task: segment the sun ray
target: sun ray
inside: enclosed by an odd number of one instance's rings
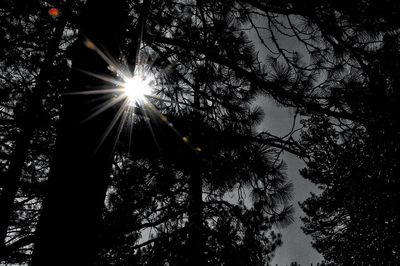
[[[105,86],[97,86],[91,90],[67,93],[63,95],[105,95],[100,97],[96,97],[90,102],[101,101],[103,102],[95,107],[90,115],[81,122],[84,123],[97,116],[108,109],[118,105],[120,105],[115,115],[100,140],[95,152],[97,152],[118,122],[119,122],[113,145],[113,150],[115,149],[119,138],[126,124],[129,123],[133,124],[137,107],[142,111],[138,112],[143,115],[155,143],[159,150],[161,149],[152,126],[148,119],[157,116],[164,123],[186,144],[195,151],[202,150],[194,146],[187,137],[183,136],[153,104],[150,100],[180,105],[184,105],[198,111],[204,112],[182,102],[165,99],[153,95],[154,86],[158,86],[154,74],[150,70],[157,58],[158,57],[150,58],[139,57],[133,74],[128,66],[120,63],[109,55],[106,51],[103,51],[87,38],[84,44],[90,49],[95,51],[108,65],[110,71],[114,73],[116,77],[99,74],[79,69],[76,70],[105,82]],[[133,135],[133,126],[129,127],[129,137],[128,150],[130,153]],[[170,66],[161,73],[166,73],[172,71],[174,67]],[[161,86],[177,86],[164,84]]]
[[[100,114],[106,110],[114,106],[119,102],[125,99],[126,98],[124,95],[120,95],[116,97],[111,99],[107,102],[100,106],[98,110],[94,112],[81,122],[82,123],[84,123],[92,119]]]
[[[133,130],[133,126],[132,126],[134,122],[134,116],[132,115],[130,115],[130,120],[131,126],[129,127],[129,131],[128,148],[128,154],[130,154],[132,144]],[[132,109],[131,105],[130,107],[127,108]],[[130,111],[129,109],[127,113],[130,113]]]
[[[92,41],[87,38],[86,39],[84,43],[86,47],[90,49],[95,51],[109,66],[110,70],[115,73],[119,76],[124,77],[125,73],[121,70],[123,69],[117,61],[113,59],[114,58],[110,55],[106,55],[107,52],[104,51],[104,52],[95,45]]]
[[[112,152],[113,154],[115,150],[115,149],[121,134],[126,123],[127,118],[129,114],[128,110],[126,110],[130,108],[126,106],[128,104],[126,100],[121,108],[123,111],[121,120],[119,124],[115,140],[113,145]]]
[[[111,84],[113,84],[120,87],[123,86],[124,82],[122,82],[119,80],[112,77],[100,74],[93,73],[85,70],[80,69],[76,69],[76,70],[81,72],[87,75],[97,78],[97,79],[105,81]]]
[[[110,94],[101,94],[97,96],[87,100],[87,103],[95,106],[91,109],[91,112],[93,112],[101,108],[107,101],[111,101],[113,99],[110,99]],[[116,95],[113,96],[116,97]],[[97,105],[94,104],[98,103],[97,104]]]
[[[102,89],[92,90],[76,92],[65,93],[62,95],[96,95],[103,94],[118,93],[118,92],[120,93],[124,91],[122,88],[114,88],[112,89]]]
[[[99,150],[101,146],[110,133],[113,128],[118,121],[122,114],[124,113],[126,105],[127,105],[127,101],[125,100],[117,112],[110,124],[107,128],[102,137],[95,151],[95,153]],[[118,138],[118,136],[116,136],[115,144],[117,142]]]

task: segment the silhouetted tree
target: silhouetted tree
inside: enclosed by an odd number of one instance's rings
[[[399,132],[395,103],[399,98],[397,72],[399,63],[398,24],[394,17],[399,13],[399,4],[388,0],[384,3],[377,1],[353,1],[343,4],[336,1],[309,1],[305,2],[283,1],[241,1],[244,8],[260,11],[257,18],[250,18],[250,24],[264,47],[270,51],[269,65],[271,69],[269,81],[244,72],[248,78],[283,105],[297,108],[304,117],[303,151],[308,153],[303,157],[308,167],[302,171],[303,175],[318,185],[323,191],[321,195],[314,195],[302,205],[308,216],[305,220],[305,231],[314,237],[315,247],[325,256],[327,264],[338,265],[396,265],[399,250],[396,244],[398,240],[398,212],[394,207],[398,197],[394,191],[398,190],[398,165],[394,158],[398,158]],[[283,37],[296,39],[300,48],[296,51],[289,50],[282,41]]]
[[[287,197],[291,187],[286,184],[284,176],[279,172],[280,162],[278,158],[267,158],[271,155],[277,156],[273,149],[251,146],[251,142],[256,138],[252,130],[251,116],[256,119],[258,115],[248,112],[248,103],[255,95],[251,85],[226,67],[217,63],[200,53],[189,53],[181,46],[157,43],[159,36],[167,32],[170,36],[192,41],[194,36],[206,47],[211,43],[220,42],[221,46],[213,47],[214,51],[227,49],[237,63],[250,68],[257,68],[257,62],[245,36],[232,34],[236,26],[232,7],[228,4],[203,2],[206,6],[181,5],[178,9],[169,3],[155,4],[163,13],[148,14],[149,30],[144,35],[151,33],[158,37],[146,36],[145,42],[149,50],[157,54],[159,58],[157,64],[173,66],[163,77],[167,86],[162,87],[156,95],[164,100],[154,102],[162,114],[159,118],[151,116],[147,119],[156,143],[152,143],[151,134],[144,138],[143,128],[147,131],[144,120],[141,127],[142,133],[133,130],[132,151],[134,158],[142,153],[148,156],[157,156],[175,166],[161,169],[176,169],[169,175],[151,174],[152,179],[161,178],[163,193],[168,192],[167,203],[160,199],[160,195],[155,196],[154,209],[161,209],[150,216],[156,221],[143,223],[158,229],[159,233],[145,243],[136,245],[136,249],[149,245],[145,250],[140,251],[141,255],[127,254],[124,252],[134,246],[137,235],[131,233],[132,239],[126,243],[120,232],[111,243],[117,242],[119,246],[106,248],[101,255],[110,263],[118,258],[119,250],[126,254],[126,261],[137,261],[140,256],[142,262],[151,265],[161,264],[167,261],[175,265],[199,263],[205,265],[201,261],[214,265],[227,264],[235,258],[251,263],[263,265],[270,259],[279,239],[269,240],[263,237],[273,223],[284,222],[290,212],[290,208],[287,204]],[[222,199],[227,191],[246,184],[251,187],[255,203],[254,209],[248,210],[243,206],[232,206]],[[218,233],[219,226],[232,236],[237,232],[243,232],[247,237],[238,241],[237,256],[232,257],[235,252],[229,253],[234,248],[228,239]],[[233,217],[225,220],[222,216],[210,229],[210,213],[219,217],[218,213],[209,208],[223,211]],[[241,229],[247,216],[253,217],[255,224],[249,223],[247,230]],[[260,165],[250,163],[253,154],[261,154]],[[254,236],[253,252],[243,246],[250,246],[251,234],[260,234],[260,239]],[[187,206],[178,206],[168,207],[170,201],[179,201]],[[118,200],[117,203],[124,211],[129,201]],[[121,217],[124,213],[114,212],[111,206],[110,217]],[[229,25],[231,31],[227,32],[221,37],[220,29]],[[243,213],[232,214],[230,209],[242,208]],[[115,185],[115,198],[119,198],[118,190],[126,190]],[[202,200],[202,195],[206,194],[215,200]],[[194,242],[203,242],[202,246],[189,245]],[[254,148],[253,153],[241,147]],[[235,54],[234,49],[239,49],[243,53]],[[175,187],[180,188],[179,192],[173,193]],[[210,17],[205,23],[202,16]],[[164,20],[168,21],[166,25],[159,23]],[[153,163],[149,170],[157,168]],[[138,194],[137,190],[126,194]],[[213,237],[215,243],[206,240]],[[218,258],[208,255],[214,252]],[[254,177],[248,177],[249,173],[254,173]],[[154,193],[160,189],[149,189]],[[109,225],[112,229],[119,225]],[[121,221],[114,218],[109,218],[113,221]],[[167,29],[173,24],[172,30]],[[246,162],[251,165],[246,168]],[[172,191],[165,191],[169,187]],[[193,203],[194,196],[197,202]]]
[[[57,90],[60,85],[60,77],[66,72],[66,66],[58,54],[65,25],[65,17],[53,18],[47,13],[48,7],[45,3],[39,2],[32,4],[29,9],[22,8],[18,1],[5,4],[1,10],[1,46],[2,50],[1,63],[2,95],[1,99],[2,113],[2,166],[2,175],[0,201],[0,252],[2,257],[24,257],[16,252],[19,248],[29,245],[32,241],[32,232],[36,214],[39,207],[39,197],[38,182],[46,177],[50,150],[53,140],[52,134],[58,105]],[[58,63],[57,69],[53,66]],[[65,43],[69,41],[64,38]]]
[[[250,157],[250,150],[260,155],[264,148],[274,147],[294,153],[308,162],[303,175],[321,186],[323,193],[308,200],[303,206],[311,220],[306,220],[306,231],[316,236],[316,247],[326,256],[327,262],[350,264],[370,261],[393,263],[398,253],[396,244],[389,248],[389,242],[397,240],[396,182],[399,126],[396,117],[398,94],[398,21],[399,5],[394,1],[351,1],[345,4],[334,1],[259,1],[253,0],[231,1],[161,1],[153,0],[150,8],[135,1],[128,1],[129,7],[120,9],[131,15],[129,22],[112,13],[118,4],[88,1],[86,13],[79,22],[84,35],[103,47],[117,60],[120,47],[128,55],[136,55],[142,29],[145,53],[158,56],[153,67],[166,73],[159,77],[163,84],[151,102],[163,114],[157,119],[148,116],[149,109],[142,109],[143,121],[136,121],[140,136],[145,136],[147,150],[140,148],[137,157],[125,154],[113,162],[116,168],[124,159],[136,167],[142,162],[157,177],[168,171],[168,181],[163,185],[178,193],[174,196],[157,185],[146,191],[153,195],[162,195],[159,201],[143,196],[149,177],[145,176],[133,183],[143,191],[136,195],[142,203],[130,205],[128,192],[119,187],[120,178],[127,175],[115,176],[111,181],[124,201],[111,201],[115,211],[103,212],[108,227],[104,239],[130,231],[129,238],[121,237],[113,247],[102,246],[104,251],[111,250],[109,262],[121,256],[130,260],[129,248],[140,236],[142,216],[127,217],[135,226],[120,229],[112,220],[124,215],[124,208],[147,210],[152,220],[161,221],[160,232],[148,244],[153,243],[132,257],[134,263],[161,263],[153,255],[179,263],[189,259],[179,252],[180,248],[192,256],[191,264],[222,263],[207,256],[213,251],[226,262],[234,256],[228,252],[230,243],[216,235],[220,230],[235,239],[250,233],[231,249],[243,254],[251,250],[244,248],[259,230],[258,224],[273,224],[273,217],[284,216],[286,208],[273,210],[278,214],[267,215],[269,220],[244,225],[247,218],[257,220],[264,211],[261,205],[270,204],[265,188],[275,183],[284,193],[283,176],[279,177],[251,187],[256,200],[264,197],[261,203],[248,208],[239,204],[232,207],[209,204],[211,200],[223,201],[223,195],[236,185],[249,183],[245,173],[225,162],[242,159],[240,152]],[[72,46],[67,43],[57,44],[60,35],[50,33],[40,47],[25,47],[35,35],[21,28],[14,18],[44,12],[50,6],[43,1],[21,6],[22,1],[3,1],[0,6],[3,13],[1,32],[9,58],[2,60],[2,84],[7,100],[2,101],[2,153],[7,159],[1,161],[8,177],[2,187],[2,194],[7,200],[0,234],[4,234],[10,220],[24,222],[16,208],[10,205],[19,189],[25,193],[24,182],[17,184],[25,168],[44,163],[40,177],[48,176],[48,148],[44,157],[39,149],[52,138],[52,131],[38,130],[31,116],[39,116],[29,93],[18,88],[32,88],[48,82],[54,54],[65,61],[67,52],[71,54],[73,68],[100,74],[110,74],[109,66],[94,51],[83,46],[83,34]],[[85,229],[92,228],[90,242],[80,241],[72,253],[76,255],[87,247],[92,249],[102,210],[116,129],[102,145],[94,157],[90,157],[117,111],[115,107],[84,124],[79,124],[103,98],[91,95],[65,97],[56,156],[50,175],[48,199],[38,231],[37,258],[45,258],[43,250],[51,250],[50,239],[59,239],[49,260],[70,250],[65,237],[85,236]],[[300,146],[294,138],[295,129],[285,137],[277,137],[266,132],[256,134],[250,130],[248,105],[259,92],[267,94],[280,104],[303,116],[306,129]],[[72,71],[66,92],[86,91],[88,86],[105,85],[97,79],[77,71]],[[23,73],[9,72],[11,60],[19,58],[11,66],[22,65],[22,60],[32,60],[31,70],[40,69],[40,77],[28,86],[21,86]],[[151,133],[142,129],[148,119],[158,134],[161,152],[156,145],[149,148]],[[256,238],[254,250],[261,255],[268,242]],[[164,213],[156,211],[161,199],[174,206]],[[293,51],[285,46],[287,38],[298,41],[299,51]],[[268,55],[264,59],[252,46],[254,38]],[[17,43],[23,45],[23,56],[18,57],[11,47]],[[45,25],[61,34],[63,28],[45,21]],[[244,257],[255,263],[266,262],[247,253]],[[54,104],[43,104],[42,108],[58,113]],[[259,181],[271,175],[261,166]],[[272,169],[279,170],[279,157],[275,157],[277,164],[264,163]],[[182,215],[170,221],[169,217],[177,208]],[[37,97],[57,101],[58,94]],[[135,56],[127,56],[128,65],[135,66]],[[370,240],[356,253],[363,237]],[[218,219],[214,224],[207,223],[214,214]],[[72,14],[65,25],[76,23]],[[129,35],[125,42],[121,40],[126,28]],[[385,248],[385,252],[372,252],[374,248]],[[41,144],[29,147],[31,139]],[[211,199],[201,198],[205,190]],[[174,136],[175,123],[180,137]],[[186,241],[198,244],[184,247]],[[177,206],[175,202],[185,202],[186,206]],[[286,206],[287,201],[280,201],[286,203],[267,206]],[[337,214],[342,220],[334,224]],[[115,246],[124,247],[119,254]],[[50,35],[54,40],[54,46],[50,44]],[[9,125],[16,120],[20,125]],[[210,174],[210,168],[219,170]],[[218,211],[227,215],[218,217]],[[274,249],[267,248],[266,255]],[[85,42],[89,48],[94,44]],[[169,119],[174,125],[168,126]]]
[[[323,189],[322,195],[314,195],[301,205],[308,217],[304,218],[305,224],[305,231],[314,237],[314,245],[331,265],[394,265],[398,260],[399,216],[395,206],[398,199],[397,191],[400,185],[398,179],[399,168],[396,161],[399,149],[399,130],[394,103],[398,101],[397,76],[392,74],[398,61],[398,43],[388,43],[387,37],[377,52],[378,59],[371,63],[376,71],[369,81],[360,81],[357,77],[349,78],[346,96],[350,106],[354,111],[367,116],[369,121],[365,124],[349,123],[336,124],[325,117],[315,117],[307,122],[307,131],[303,138],[304,144],[312,156],[302,174]],[[387,49],[393,49],[389,58]]]
[[[66,71],[66,57],[72,58],[73,68],[100,73],[108,72],[106,64],[90,50],[82,46],[82,36],[71,46],[66,37],[74,36],[74,27],[63,32],[64,26],[76,23],[75,15],[78,11],[61,5],[61,17],[53,18],[46,13],[51,6],[45,1],[28,5],[35,9],[22,6],[20,1],[2,3],[3,18],[6,26],[17,27],[19,31],[28,33],[20,36],[4,31],[4,39],[9,47],[4,57],[6,64],[2,74],[7,78],[7,62],[11,62],[13,53],[11,49],[17,39],[25,46],[25,40],[34,37],[41,40],[40,44],[43,48],[32,48],[33,53],[25,53],[20,58],[32,60],[32,69],[40,69],[40,73],[30,87],[35,87],[31,96],[29,92],[12,90],[9,94],[12,104],[20,104],[15,113],[10,107],[6,107],[5,117],[14,114],[19,115],[20,130],[16,128],[18,139],[15,143],[17,149],[4,152],[8,155],[14,154],[15,159],[4,161],[10,186],[2,188],[2,194],[7,200],[7,211],[2,212],[4,220],[2,233],[6,230],[11,213],[22,222],[24,216],[14,207],[13,212],[10,207],[18,189],[26,195],[36,198],[42,197],[42,187],[38,192],[33,184],[24,183],[29,174],[23,170],[24,161],[40,184],[47,178],[50,149],[44,148],[45,143],[50,143],[47,148],[52,148],[53,134],[53,124],[45,125],[52,127],[42,131],[37,131],[41,124],[46,124],[46,114],[51,115],[51,121],[57,120],[59,108],[58,103],[59,94],[64,85],[53,81],[55,71]],[[179,75],[179,83],[190,81],[186,86],[179,86],[186,90],[184,98],[177,97],[181,111],[183,105],[194,99],[193,94],[194,88],[198,87],[196,104],[192,101],[190,108],[207,110],[207,117],[203,116],[204,110],[196,115],[198,120],[211,120],[214,124],[221,122],[214,118],[218,113],[237,108],[237,102],[248,101],[254,95],[250,83],[240,79],[242,74],[232,72],[217,59],[210,57],[205,58],[203,53],[197,53],[185,60],[192,52],[178,45],[173,45],[174,53],[170,52],[171,45],[160,41],[165,36],[182,37],[193,44],[197,42],[197,37],[201,37],[206,51],[213,51],[215,45],[221,42],[230,43],[221,52],[232,58],[231,63],[259,72],[258,67],[244,34],[236,35],[235,31],[239,32],[242,18],[234,15],[235,5],[221,2],[216,4],[206,1],[195,7],[190,4],[154,3],[158,8],[153,11],[151,22],[146,26],[145,37],[149,40],[147,44],[158,54],[165,65],[183,62],[189,74],[177,71],[170,75],[169,80],[178,82],[172,75]],[[74,132],[74,125],[90,114],[83,110],[89,110],[93,105],[88,99],[94,100],[91,96],[81,96],[74,98],[68,96],[64,98],[64,106],[55,159],[51,172],[47,198],[41,222],[38,231],[38,239],[35,264],[45,255],[40,250],[45,250],[56,257],[58,252],[49,252],[46,238],[57,237],[49,231],[59,229],[57,239],[78,234],[85,229],[75,230],[80,221],[74,222],[76,217],[84,213],[77,206],[84,210],[84,204],[77,204],[82,201],[80,197],[87,192],[88,199],[91,189],[87,188],[92,181],[80,177],[101,176],[98,172],[84,172],[92,166],[85,159],[89,152],[95,149],[89,145],[100,142],[95,136],[100,134],[101,127],[96,127],[108,119],[100,123],[102,116],[82,126],[82,131]],[[33,32],[29,32],[29,28],[21,29],[23,19],[20,25],[13,20],[15,13],[19,16],[27,16],[28,20],[32,17],[40,22],[44,14],[50,29],[57,28],[54,33],[46,33],[41,26],[43,35],[34,35],[37,25],[32,25]],[[95,85],[100,82],[74,70],[71,75],[66,93],[85,90],[87,86]],[[86,30],[92,22],[92,15],[102,8],[94,5],[80,21],[85,36],[97,42],[94,30]],[[277,138],[273,141],[261,136],[233,134],[232,141],[255,140],[262,143],[277,145]],[[27,236],[22,243],[27,245],[32,243],[30,234],[40,203],[36,202],[35,211],[28,222],[30,230],[21,232],[20,237]],[[191,186],[197,193],[197,202],[191,205],[201,206],[202,178],[191,178],[198,183]],[[136,46],[139,31],[135,30],[139,28],[134,25],[130,28],[131,40],[123,45]],[[190,154],[192,159],[187,161],[186,171],[192,171],[192,176],[202,174],[189,165],[197,164],[197,155]],[[214,78],[228,74],[226,80],[219,80],[220,85],[207,88],[208,79]],[[96,25],[106,36],[111,26],[105,23]],[[96,187],[105,187],[104,179],[99,177],[99,181],[91,184]],[[62,218],[59,224],[48,222],[49,216]],[[195,130],[191,137],[192,145],[197,143],[195,134],[200,134],[201,129]],[[101,45],[111,53],[114,53],[107,43],[100,40]],[[122,24],[112,29],[112,33],[116,33],[127,25]],[[31,139],[42,141],[40,145],[34,145],[29,148]],[[68,246],[53,245],[53,247],[67,252]],[[174,89],[165,93],[174,96],[179,95],[179,91]],[[193,223],[201,223],[202,219],[192,218]],[[92,200],[100,205],[100,195]],[[4,79],[4,85],[11,86],[10,80]],[[161,28],[168,29],[173,35],[166,34]],[[51,104],[43,103],[43,99],[56,102]],[[201,207],[198,211],[191,211],[192,214],[201,214]],[[228,29],[228,33],[220,34],[224,27]],[[192,226],[194,235],[199,226]],[[42,54],[46,54],[45,60],[41,62]],[[101,148],[107,149],[107,140]],[[38,172],[36,167],[40,167],[40,175],[35,176]],[[14,59],[14,66],[21,62]],[[215,102],[224,108],[216,108]],[[176,21],[180,25],[174,30]],[[200,62],[206,66],[195,66]],[[1,121],[6,125],[7,117]],[[197,74],[190,68],[197,68]],[[54,69],[56,61],[59,69]],[[20,96],[28,100],[20,101]],[[87,212],[87,217],[95,217]],[[192,19],[191,25],[185,23]],[[16,78],[14,71],[10,76]],[[138,3],[131,3],[136,8]],[[106,164],[99,164],[107,169]],[[194,244],[197,237],[192,237]],[[185,61],[190,61],[192,65],[185,63]],[[221,91],[220,86],[227,89]],[[103,117],[110,115],[115,109]],[[20,179],[22,171],[25,175]],[[23,53],[27,47],[22,47]],[[74,152],[72,147],[78,147]],[[73,171],[78,168],[83,171]],[[47,258],[52,261],[52,255]],[[199,123],[191,122],[194,126]],[[4,143],[9,144],[8,138]],[[69,193],[76,195],[72,198]],[[82,148],[81,152],[74,153]],[[172,104],[170,110],[175,108]],[[95,168],[101,172],[100,167]],[[64,166],[69,171],[64,171]],[[74,205],[74,210],[69,212]],[[246,115],[242,119],[247,120]],[[19,184],[19,180],[25,181]],[[196,16],[192,17],[194,11]],[[46,154],[42,155],[43,150]]]
[[[368,73],[355,71],[343,76],[342,85],[338,90],[340,102],[347,106],[349,111],[364,118],[363,122],[345,121],[333,121],[327,117],[315,115],[305,123],[307,130],[303,136],[303,143],[310,152],[310,160],[302,172],[303,176],[318,185],[324,191],[319,195],[314,195],[303,203],[302,207],[307,215],[304,219],[305,224],[304,231],[314,237],[314,247],[323,254],[328,265],[395,265],[399,259],[399,233],[399,215],[397,207],[399,183],[398,179],[399,169],[397,161],[399,149],[399,140],[400,131],[395,104],[399,99],[397,74],[393,74],[399,66],[399,47],[397,34],[386,34],[379,45],[369,56]],[[363,74],[369,78],[362,78]]]
[[[115,140],[113,131],[102,141],[105,132],[116,114],[116,109],[109,109],[89,121],[82,123],[92,112],[94,96],[81,95],[74,97],[63,97],[63,106],[58,133],[54,160],[51,167],[48,183],[48,189],[37,231],[32,265],[46,265],[50,264],[65,265],[81,264],[90,265],[96,250],[104,198],[107,186],[107,180],[111,169],[113,144]],[[66,93],[84,91],[103,84],[80,70],[98,74],[105,74],[110,73],[107,63],[92,49],[94,44],[99,45],[114,58],[118,58],[125,31],[127,12],[125,1],[87,1],[80,17],[80,35],[72,47],[71,54],[72,68]],[[98,104],[108,99],[97,97]]]
[[[263,265],[270,260],[276,247],[280,245],[280,235],[275,235],[271,228],[273,224],[285,222],[289,215],[280,211],[287,199],[290,189],[280,171],[279,164],[274,167],[274,150],[247,143],[233,143],[229,133],[213,128],[202,123],[202,152],[199,157],[202,161],[202,172],[206,172],[202,188],[204,198],[202,212],[202,235],[206,239],[203,252],[207,265],[229,265],[236,261],[246,265]],[[156,144],[141,146],[133,141],[133,160],[128,158],[116,163],[116,173],[112,176],[113,184],[109,191],[107,210],[105,214],[108,233],[105,243],[112,243],[103,250],[100,261],[106,264],[127,263],[132,260],[144,265],[162,265],[167,262],[176,265],[186,265],[188,245],[191,235],[187,224],[190,207],[190,194],[189,184],[191,176],[187,169],[186,158],[189,152],[194,152],[165,124],[164,128],[154,127],[154,136],[164,156],[154,159],[140,160],[142,148],[145,155],[151,150],[158,152]],[[180,133],[190,129],[192,121],[170,119]],[[254,197],[250,207],[246,206],[240,197],[241,193],[250,193]],[[138,142],[151,143],[151,139],[142,138],[140,133],[134,129],[133,133]],[[140,229],[143,234],[142,243],[135,243],[139,236],[134,233]],[[226,200],[227,192],[238,194],[237,199]],[[148,229],[155,232],[148,238]],[[237,187],[247,187],[246,192]],[[169,131],[166,136],[159,135]],[[269,185],[268,189],[261,184]],[[281,214],[279,218],[275,213]]]

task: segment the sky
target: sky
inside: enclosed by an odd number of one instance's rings
[[[299,216],[306,216],[300,208],[298,203],[303,201],[310,196],[310,192],[319,193],[317,187],[309,181],[300,176],[299,170],[305,166],[304,162],[292,154],[285,152],[283,158],[287,165],[287,174],[289,181],[291,181],[294,189],[292,202],[295,210],[294,217],[294,222],[286,228],[277,229],[283,234],[283,245],[275,251],[275,256],[270,265],[276,265],[283,266],[290,265],[291,262],[298,262],[301,266],[314,265],[322,260],[322,256],[315,250],[311,247],[311,237],[304,234],[301,229],[302,223]],[[263,108],[265,112],[265,116],[263,121],[260,125],[260,130],[266,130],[270,133],[280,136],[286,135],[292,127],[293,117],[289,109],[277,106],[274,102],[266,97],[259,97],[254,104]]]
[[[304,162],[292,154],[285,152],[282,157],[287,166],[287,173],[288,179],[292,182],[294,191],[292,200],[295,211],[294,216],[294,222],[286,228],[276,228],[282,232],[283,240],[283,245],[275,251],[275,256],[271,263],[273,266],[277,265],[282,266],[290,265],[291,262],[296,262],[303,266],[309,266],[315,264],[323,259],[321,255],[311,246],[311,237],[304,234],[301,228],[303,224],[299,217],[305,215],[300,208],[298,203],[302,202],[310,196],[310,192],[319,193],[317,187],[309,181],[300,176],[299,170],[305,166]],[[293,123],[293,113],[290,109],[279,106],[271,99],[267,96],[259,96],[254,103],[264,109],[265,115],[264,119],[259,126],[259,130],[265,130],[277,136],[284,136],[290,131]],[[279,44],[285,49],[289,51],[295,51],[302,55],[305,62],[309,62],[310,58],[304,47],[296,38],[284,36],[278,33],[275,33]],[[250,39],[253,43],[261,61],[265,61],[268,51],[263,45],[255,31],[247,32]],[[264,40],[263,40],[270,48],[274,47],[269,37],[269,32],[260,28],[259,31]],[[266,27],[266,21],[262,18],[255,18],[255,24],[262,27]],[[300,126],[299,121],[297,121],[296,128]],[[292,18],[292,22],[296,22],[296,18]]]

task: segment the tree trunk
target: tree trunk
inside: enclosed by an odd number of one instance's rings
[[[0,258],[6,251],[6,241],[7,231],[12,213],[13,213],[13,205],[19,186],[20,179],[25,160],[30,147],[30,141],[31,141],[42,111],[41,100],[45,92],[46,82],[48,81],[55,58],[56,53],[60,44],[65,26],[65,19],[63,15],[57,25],[52,39],[48,45],[48,49],[34,88],[32,94],[29,96],[27,109],[22,118],[19,122],[21,130],[17,137],[15,148],[11,156],[9,167],[3,177],[3,188],[0,197]]]
[[[63,100],[63,110],[61,116],[54,160],[52,164],[49,178],[48,191],[39,223],[32,262],[33,266],[54,265],[91,265],[96,252],[106,189],[111,167],[113,146],[115,139],[115,131],[111,131],[106,138],[102,141],[104,135],[117,112],[117,108],[110,108],[89,121],[83,122],[93,111],[93,109],[114,96],[110,94],[107,100],[100,96],[96,98],[91,95],[80,95],[78,96],[65,96]],[[93,89],[100,89],[106,85],[99,80],[79,71],[84,70],[92,73],[110,75],[107,63],[94,51],[93,46],[89,43],[84,44],[87,38],[116,60],[118,58],[124,35],[128,10],[124,0],[88,0],[82,13],[80,35],[73,47],[72,56],[72,64],[73,70],[70,76],[67,92],[71,93]]]
[[[202,83],[196,80],[198,77],[194,77],[195,80],[193,104],[194,116],[192,128],[193,128],[192,135],[195,146],[194,155],[191,161],[191,165],[192,167],[189,180],[189,212],[188,216],[189,226],[189,247],[190,253],[189,265],[199,266],[203,266],[207,265],[207,262],[205,254],[206,248],[203,223],[203,206],[202,189],[203,185],[202,174],[203,172],[201,164],[201,156],[199,147],[196,146],[200,143],[201,119],[201,114],[197,111],[201,108],[200,97],[200,90]],[[202,1],[197,1],[197,6],[203,24],[204,36],[207,36],[206,28],[206,22],[203,11]],[[205,37],[202,41],[206,48],[207,46],[207,37]],[[205,60],[205,66],[206,72],[203,74],[207,74],[207,60]]]
[[[190,167],[191,165],[189,180],[189,210],[188,214],[189,230],[189,251],[188,265],[197,266],[202,266],[206,265],[205,254],[205,246],[203,232],[203,210],[202,187],[202,179],[201,158],[196,146],[194,151],[192,149],[192,156],[190,156]],[[200,126],[200,113],[197,111],[200,107],[199,87],[197,83],[194,89],[194,116],[192,128],[192,137],[195,145],[198,143],[199,133],[201,129]]]
[[[189,226],[189,239],[188,243],[190,252],[189,251],[188,265],[195,266],[202,266],[206,265],[204,256],[205,248],[203,232],[203,212],[202,189],[202,181],[201,170],[199,166],[199,162],[192,162],[192,172],[189,178],[189,212],[188,216]]]

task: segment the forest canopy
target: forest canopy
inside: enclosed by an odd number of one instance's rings
[[[7,264],[54,265],[168,265],[269,265],[277,248],[283,243],[278,229],[293,221],[292,186],[281,154],[291,152],[306,163],[300,174],[318,186],[322,193],[312,195],[300,205],[305,212],[303,232],[312,236],[314,248],[324,256],[323,265],[395,265],[399,260],[399,214],[397,205],[399,194],[399,125],[397,113],[400,62],[399,43],[399,20],[400,4],[392,0],[348,1],[344,4],[331,0],[314,1],[202,0],[169,1],[145,0],[29,1],[9,0],[0,2],[0,262]],[[293,127],[288,135],[278,136],[258,127],[268,113],[254,103],[259,97],[267,97],[283,108],[288,108],[293,117]]]

